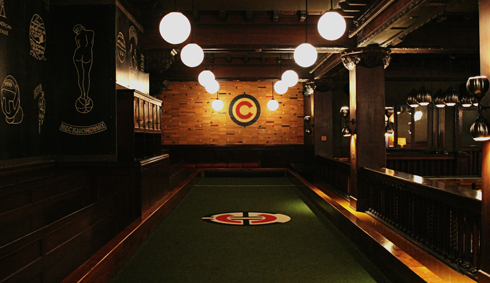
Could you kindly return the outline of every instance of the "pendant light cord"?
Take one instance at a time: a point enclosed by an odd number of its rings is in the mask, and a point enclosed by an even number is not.
[[[191,5],[191,10],[193,14],[194,11],[194,0],[192,0]],[[195,33],[191,32],[191,43],[194,43],[193,38],[193,34]]]
[[[308,42],[307,35],[307,27],[308,11],[308,0],[306,0],[306,5],[305,10],[306,8],[305,17],[305,40],[306,44]]]

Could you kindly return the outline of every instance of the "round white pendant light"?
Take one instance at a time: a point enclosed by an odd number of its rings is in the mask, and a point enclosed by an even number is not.
[[[278,109],[279,105],[278,101],[273,98],[267,103],[267,106],[269,110],[274,111]]]
[[[281,81],[283,81],[288,87],[292,87],[296,85],[298,83],[299,77],[298,75],[295,71],[291,70],[287,70],[282,74]]]
[[[206,91],[211,94],[217,93],[220,87],[219,83],[215,80],[214,80],[210,82],[205,86]]]
[[[201,72],[198,77],[198,81],[202,86],[206,86],[209,83],[213,81],[215,81],[215,76],[212,72],[208,70],[205,70]]]
[[[216,111],[218,111],[222,109],[224,105],[223,101],[222,101],[218,98],[216,98],[212,103],[212,108]]]
[[[182,61],[186,66],[191,67],[195,67],[199,65],[203,62],[204,57],[204,53],[201,47],[198,45],[194,43],[190,43],[183,47],[183,48],[180,55]]]
[[[179,44],[185,41],[189,37],[191,29],[190,23],[187,17],[185,17],[182,13],[178,12],[171,12],[164,16],[161,21],[159,26],[159,30],[161,35],[163,39],[169,43],[174,44]]]
[[[346,23],[344,18],[338,13],[334,11],[330,11],[322,15],[318,22],[317,28],[321,36],[326,39],[331,41],[339,39],[345,32],[346,28]]]
[[[281,95],[287,92],[288,88],[288,87],[285,82],[281,81],[277,81],[274,85],[274,89],[276,93]]]
[[[307,43],[303,43],[296,48],[294,52],[294,59],[297,64],[302,67],[309,67],[313,65],[316,61],[318,56],[316,50],[311,44]]]

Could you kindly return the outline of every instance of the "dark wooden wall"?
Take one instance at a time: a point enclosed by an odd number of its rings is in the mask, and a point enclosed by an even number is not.
[[[171,159],[175,161],[182,160],[186,163],[211,163],[260,162],[260,167],[267,168],[285,168],[291,163],[304,163],[304,146],[302,145],[234,145],[225,146],[211,145],[165,145],[164,150],[169,153]]]
[[[1,170],[0,178],[0,282],[59,282],[89,258],[105,244],[170,191],[169,182],[168,155],[150,160],[125,164],[86,164],[81,163],[75,164],[45,163],[37,165]]]

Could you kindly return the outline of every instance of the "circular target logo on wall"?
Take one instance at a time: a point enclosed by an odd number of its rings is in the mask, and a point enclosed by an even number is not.
[[[260,116],[261,109],[259,104],[256,98],[250,95],[246,94],[241,94],[234,98],[231,102],[229,108],[229,114],[231,119],[237,124],[244,127],[249,126],[253,124],[257,121]]]

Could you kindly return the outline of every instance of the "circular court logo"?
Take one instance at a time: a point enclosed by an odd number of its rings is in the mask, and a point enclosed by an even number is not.
[[[246,94],[241,94],[243,95],[239,95],[232,100],[229,107],[229,114],[232,120],[237,124],[244,127],[249,126],[256,122],[260,116],[261,109],[259,104],[256,98],[250,95]]]
[[[230,212],[228,213],[223,213],[206,216],[201,218],[204,220],[215,223],[232,225],[247,226],[262,225],[280,223],[284,223],[288,222],[291,218],[289,216],[281,214],[275,214],[260,212]]]

